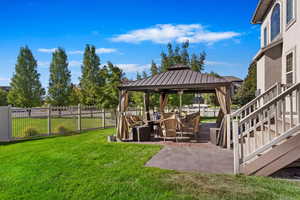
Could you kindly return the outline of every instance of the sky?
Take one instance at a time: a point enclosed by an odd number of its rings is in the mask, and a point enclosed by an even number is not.
[[[81,73],[82,53],[86,44],[95,45],[102,64],[110,61],[122,68],[128,78],[135,79],[137,72],[148,71],[152,60],[160,64],[160,53],[166,50],[166,45],[169,41],[174,45],[180,44],[186,40],[190,40],[190,53],[198,54],[204,50],[207,54],[205,72],[214,71],[221,75],[231,75],[243,78],[247,75],[248,66],[259,48],[259,26],[250,24],[250,22],[258,0],[170,0],[52,0],[0,0],[0,86],[9,85],[10,79],[13,75],[16,61],[20,47],[27,45],[32,51],[38,63],[38,70],[41,75],[40,79],[44,87],[47,87],[49,78],[49,69],[52,53],[58,46],[64,48],[68,54],[69,68],[72,74],[72,82],[77,83]]]

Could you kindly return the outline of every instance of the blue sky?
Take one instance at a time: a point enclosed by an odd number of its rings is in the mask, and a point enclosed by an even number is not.
[[[51,52],[58,47],[63,47],[68,53],[73,82],[77,84],[81,69],[82,52],[86,44],[94,44],[97,48],[102,64],[105,64],[108,60],[120,66],[129,78],[135,78],[137,71],[147,70],[152,59],[160,63],[160,52],[166,48],[166,43],[170,41],[174,44],[189,39],[191,43],[190,52],[200,53],[204,49],[207,53],[206,72],[214,71],[222,75],[232,75],[244,78],[252,58],[259,48],[259,27],[249,24],[256,6],[257,0],[230,0],[226,1],[214,0],[123,0],[69,0],[1,0],[0,15],[0,85],[8,85],[13,74],[17,55],[21,46],[28,45],[38,62],[38,69],[41,75],[42,84],[47,87],[49,76],[49,65],[51,58]]]

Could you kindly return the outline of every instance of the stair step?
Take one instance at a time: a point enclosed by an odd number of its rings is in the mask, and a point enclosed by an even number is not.
[[[242,174],[243,173],[247,175],[255,175],[268,176],[272,174],[282,168],[287,166],[297,160],[300,159],[300,134],[297,134],[297,135],[279,144],[276,144],[277,146],[273,148],[268,149],[268,151],[266,151],[260,154],[254,159],[250,161],[246,164],[241,167]],[[299,151],[299,155],[295,153]],[[290,154],[291,151],[292,156],[288,154]]]

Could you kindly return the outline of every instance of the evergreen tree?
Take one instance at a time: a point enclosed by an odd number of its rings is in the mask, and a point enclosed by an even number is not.
[[[64,106],[69,105],[70,101],[71,87],[71,73],[68,68],[68,63],[67,56],[65,52],[62,48],[58,48],[53,54],[52,56],[52,60],[50,66],[50,78],[49,82],[48,93],[49,103],[56,106]]]
[[[98,102],[97,98],[101,93],[101,87],[103,86],[104,82],[104,78],[100,76],[100,59],[96,53],[96,49],[95,46],[90,45],[86,45],[85,51],[84,53],[83,64],[81,68],[82,74],[80,80],[81,98],[81,102],[86,105],[94,105]]]
[[[181,57],[181,63],[185,65],[189,65],[190,63],[189,53],[188,51],[189,45],[189,41],[187,41],[182,44]]]
[[[151,75],[153,76],[158,74],[159,72],[159,70],[155,62],[152,60],[150,71],[151,71]]]
[[[148,76],[147,72],[145,71],[142,72],[142,77],[145,78],[149,77]]]
[[[167,54],[164,52],[161,53],[161,72],[165,72],[168,68],[173,66],[179,64],[187,65],[189,67],[194,71],[201,72],[204,70],[204,66],[206,57],[206,53],[204,52],[200,53],[199,57],[195,54],[194,54],[190,57],[188,50],[189,46],[189,41],[185,41],[187,42],[182,43],[181,48],[177,45],[174,50],[172,44],[168,42],[167,49]],[[169,95],[169,104],[174,107],[177,107],[179,103],[179,96],[176,94],[173,94]],[[191,104],[194,98],[194,95],[185,94],[183,97],[183,105]]]
[[[170,67],[179,64],[181,64],[189,66],[193,71],[201,72],[204,70],[206,55],[206,53],[202,51],[198,57],[196,54],[192,54],[191,58],[188,51],[189,45],[189,41],[185,41],[187,42],[182,43],[181,48],[177,45],[174,51],[171,43],[167,44],[167,48],[168,54],[167,54],[163,52],[161,54],[161,71],[164,72]]]
[[[167,55],[163,52],[161,54],[161,65],[160,72],[166,72],[168,68],[169,67],[171,66],[169,62],[169,59]]]
[[[199,66],[198,71],[201,72],[203,71],[205,67],[205,63],[206,57],[207,55],[205,51],[203,51],[200,53],[199,60]]]
[[[42,105],[43,96],[45,92],[43,88],[39,79],[40,75],[37,71],[37,62],[34,58],[33,54],[27,46],[21,47],[20,52],[17,59],[17,63],[15,67],[15,73],[11,81],[11,89],[8,95],[8,103],[18,107],[34,107]]]
[[[216,94],[208,93],[209,94],[204,94],[203,96],[205,103],[211,105],[216,106],[220,105],[219,104]],[[219,74],[212,71],[208,74],[214,76],[218,78],[222,77]]]
[[[119,103],[119,92],[118,87],[121,83],[124,75],[122,70],[118,67],[114,65],[110,62],[108,60],[107,66],[105,66],[102,70],[102,75],[107,78],[105,80],[105,85],[103,88],[103,94],[100,99],[101,105],[105,108],[110,108],[115,109]]]
[[[206,57],[206,53],[205,52],[201,52],[203,53],[200,53],[199,58],[196,54],[192,54],[191,60],[190,62],[190,66],[193,71],[202,72],[204,69],[205,61]]]
[[[134,104],[134,105],[139,107],[143,106],[144,102],[143,104],[143,93],[141,92],[131,92],[131,98]],[[137,71],[136,80],[141,80],[142,78],[141,74],[138,72]]]
[[[142,78],[141,74],[138,72],[137,72],[136,76],[136,80],[141,80]]]
[[[168,67],[173,66],[177,63],[175,61],[174,58],[174,54],[173,47],[171,43],[169,43],[167,44],[168,56]]]
[[[243,85],[241,87],[233,98],[233,103],[238,105],[242,106],[246,104],[255,98],[255,94],[257,89],[257,67],[256,63],[254,63],[250,65],[248,69],[248,74],[244,81]]]
[[[5,90],[1,89],[0,90],[0,106],[7,106],[7,92]]]
[[[78,105],[80,102],[80,90],[76,85],[72,84],[71,85],[71,90],[69,98],[70,105]]]
[[[192,70],[194,71],[198,71],[199,67],[198,69],[199,65],[199,62],[197,57],[196,54],[192,54],[190,64]]]
[[[174,64],[183,64],[182,57],[180,53],[180,47],[178,46],[177,45],[174,51],[174,56],[172,58]]]

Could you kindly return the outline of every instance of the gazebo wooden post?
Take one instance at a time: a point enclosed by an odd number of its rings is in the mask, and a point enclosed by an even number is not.
[[[150,121],[149,105],[149,93],[147,90],[144,94],[144,104],[145,112],[146,120],[149,121]]]
[[[179,93],[178,91],[180,99],[179,112],[179,116],[181,116],[182,110],[182,97],[183,91],[179,91]]]

